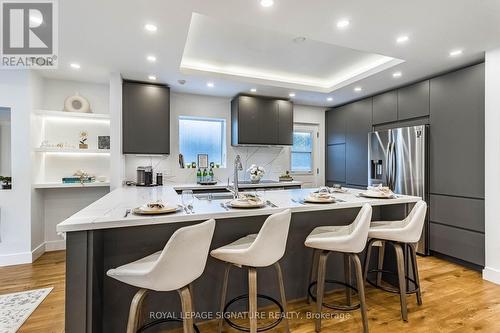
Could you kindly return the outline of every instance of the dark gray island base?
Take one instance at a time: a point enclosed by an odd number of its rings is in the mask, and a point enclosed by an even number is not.
[[[202,221],[193,221],[129,227],[67,232],[66,291],[66,333],[89,332],[121,333],[125,331],[130,303],[137,289],[119,282],[106,276],[107,270],[141,258],[162,249],[175,230]],[[306,298],[308,277],[312,262],[312,250],[304,246],[305,237],[317,226],[330,225],[346,225],[351,223],[360,208],[339,209],[299,212],[293,212],[285,256],[280,260],[283,270],[286,293],[288,301]],[[209,257],[204,274],[194,284],[194,305],[197,313],[206,312],[215,315],[219,310],[220,289],[223,278],[223,263]],[[211,248],[220,247],[248,234],[258,232],[267,216],[234,217],[218,220]],[[173,292],[152,292],[147,299],[146,321],[150,321],[149,312],[175,313],[179,314],[181,309],[177,293]],[[373,220],[402,219],[413,203],[373,206]],[[258,292],[279,299],[276,286],[277,280],[274,269],[271,267],[259,269]],[[247,282],[246,271],[235,267],[231,270],[228,299],[247,293]],[[332,254],[329,259],[327,278],[343,280],[343,257],[339,254]],[[391,266],[394,261],[391,247],[386,248],[386,265]],[[375,255],[371,264],[375,264]]]

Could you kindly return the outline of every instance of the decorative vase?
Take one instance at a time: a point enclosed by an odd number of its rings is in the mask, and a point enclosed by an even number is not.
[[[258,184],[260,182],[261,178],[261,176],[252,174],[250,176],[251,183],[254,184]]]

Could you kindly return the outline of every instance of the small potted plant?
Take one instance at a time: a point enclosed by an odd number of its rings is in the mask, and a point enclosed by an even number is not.
[[[261,179],[264,175],[265,174],[265,170],[263,167],[252,164],[248,170],[246,171],[250,173],[250,179],[253,184],[255,184],[259,183]]]
[[[0,181],[2,185],[2,189],[11,189],[12,187],[12,178],[10,177],[6,177],[0,176]]]
[[[86,143],[88,139],[88,133],[85,131],[81,131],[80,134],[79,148],[82,149],[88,149],[88,144]]]

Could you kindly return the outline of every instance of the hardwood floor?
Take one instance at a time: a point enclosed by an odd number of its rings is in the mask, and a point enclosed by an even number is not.
[[[408,297],[409,323],[405,323],[400,320],[399,296],[377,290],[367,285],[366,292],[370,332],[390,333],[395,332],[500,332],[500,286],[482,280],[480,273],[433,257],[419,258],[419,264],[423,294],[423,306],[417,306],[414,294]],[[60,333],[64,331],[64,273],[65,269],[64,252],[53,252],[45,254],[33,264],[0,268],[0,294],[52,286],[54,289],[20,329],[20,333],[29,332]],[[343,319],[329,319],[323,320],[322,332],[362,332],[362,325],[359,311],[345,314]],[[296,313],[299,317],[290,320],[291,331],[295,333],[314,333],[314,322],[310,319],[304,319],[313,308],[304,301],[290,302],[289,311]],[[202,333],[216,332],[217,324],[213,322],[198,324]],[[229,328],[225,324],[225,332],[238,332]],[[281,324],[274,332],[284,332]],[[335,298],[339,295],[331,295],[327,299]],[[328,311],[331,315],[334,311]]]

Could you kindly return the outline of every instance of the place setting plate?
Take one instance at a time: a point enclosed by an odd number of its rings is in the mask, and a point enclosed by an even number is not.
[[[261,208],[267,206],[267,205],[266,201],[260,200],[251,200],[239,198],[240,199],[235,199],[228,202],[226,205],[232,208],[241,208],[246,209],[257,208]]]
[[[141,206],[133,209],[133,213],[137,215],[160,215],[165,214],[174,213],[182,209],[182,207],[178,205],[164,204],[146,204]]]

